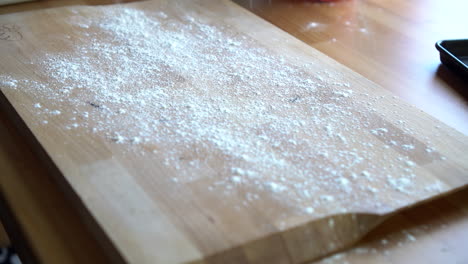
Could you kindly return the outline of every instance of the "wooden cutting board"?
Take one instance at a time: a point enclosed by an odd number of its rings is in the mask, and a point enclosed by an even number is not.
[[[229,1],[154,1],[98,7],[71,7],[0,16],[0,84],[3,105],[20,124],[39,152],[47,154],[60,173],[57,178],[65,183],[65,190],[76,199],[84,216],[118,261],[133,263],[301,263],[341,249],[355,242],[389,215],[401,209],[460,188],[468,182],[468,138],[424,113],[406,104],[376,85]]]

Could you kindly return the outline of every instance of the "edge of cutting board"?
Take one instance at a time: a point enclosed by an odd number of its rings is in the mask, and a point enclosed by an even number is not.
[[[82,200],[73,189],[62,173],[52,160],[45,149],[41,145],[27,125],[22,119],[1,90],[0,91],[0,109],[4,111],[9,119],[13,124],[20,134],[25,140],[27,144],[31,146],[32,151],[37,155],[38,159],[42,162],[44,166],[63,192],[66,198],[70,201],[81,217],[81,219],[97,239],[100,245],[106,250],[106,254],[111,259],[113,263],[123,264],[127,263],[114,244],[105,233],[103,229],[91,214]]]

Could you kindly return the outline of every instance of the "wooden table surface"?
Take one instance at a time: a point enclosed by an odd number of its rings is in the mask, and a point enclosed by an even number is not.
[[[370,0],[362,1],[355,0],[321,4],[298,1],[242,1],[242,5],[253,10],[257,14],[371,80],[392,91],[402,98],[462,132],[468,135],[468,115],[466,83],[439,64],[438,55],[434,47],[435,41],[448,38],[463,38],[465,20],[462,11],[468,7],[468,3],[455,0],[441,2],[436,0],[405,1],[401,0],[385,1]],[[106,263],[112,260],[111,248],[102,248],[90,230],[61,191],[57,183],[52,180],[52,171],[41,163],[4,113],[0,113],[0,160],[2,220],[25,261],[44,263]],[[468,252],[462,247],[468,241],[468,190],[463,190],[446,197],[405,211],[391,218],[368,236],[363,242],[345,253],[326,259],[323,263],[360,263],[364,262],[407,263],[424,258],[425,263],[468,263]],[[55,1],[51,0],[0,7],[0,13],[6,13],[75,4],[105,4],[113,1]]]

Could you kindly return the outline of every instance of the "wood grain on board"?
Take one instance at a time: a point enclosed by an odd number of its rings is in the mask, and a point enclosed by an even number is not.
[[[402,208],[466,185],[466,137],[414,108],[388,95],[384,90],[304,44],[229,2],[198,2],[171,4],[154,2],[132,4],[127,7],[146,11],[164,10],[170,17],[188,10],[197,10],[197,16],[215,24],[230,25],[240,34],[247,36],[268,49],[273,54],[278,53],[312,62],[320,62],[312,69],[305,69],[313,74],[318,68],[340,73],[342,80],[348,82],[354,93],[368,93],[381,99],[369,121],[375,123],[376,128],[384,125],[398,131],[392,140],[416,145],[417,151],[412,152],[396,148],[390,153],[394,159],[409,157],[416,165],[418,171],[415,181],[425,185],[437,182],[439,188],[406,194],[403,204],[394,202],[401,194],[396,190],[383,194],[387,207],[383,210],[361,207],[359,211],[344,212],[340,203],[350,203],[359,208],[360,201],[333,201],[324,211],[305,215],[296,212],[298,204],[286,204],[290,209],[278,206],[270,196],[276,194],[264,194],[259,203],[243,207],[239,211],[225,205],[243,204],[243,197],[224,197],[223,193],[207,194],[205,187],[207,181],[181,183],[175,184],[167,179],[181,172],[168,168],[153,156],[133,155],[104,135],[87,134],[80,136],[66,129],[61,119],[48,126],[38,124],[35,108],[36,98],[26,90],[1,87],[4,94],[58,168],[74,193],[81,201],[85,210],[91,214],[124,258],[131,263],[178,263],[182,262],[199,263],[273,263],[301,263],[350,245],[387,217],[380,215],[394,212]],[[0,65],[2,71],[24,78],[39,78],[27,63],[46,35],[39,32],[73,35],[73,30],[64,22],[75,12],[91,17],[107,8],[72,7],[5,16],[0,19],[0,23],[8,25],[8,39],[1,45],[3,59]],[[359,141],[379,142],[387,140],[364,130],[356,136]],[[425,153],[427,138],[437,151],[436,155]],[[57,107],[57,101],[40,101],[42,106],[52,108]],[[271,208],[288,214],[269,214],[262,212],[264,208]],[[406,128],[399,121],[400,116],[404,116]],[[61,111],[66,112],[66,105],[60,105]],[[282,199],[288,200],[288,194],[284,192]],[[409,128],[413,134],[404,133]],[[366,109],[357,101],[357,106]],[[216,177],[229,177],[221,174]]]

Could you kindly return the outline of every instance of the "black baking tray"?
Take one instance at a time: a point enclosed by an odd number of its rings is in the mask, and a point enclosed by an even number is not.
[[[444,40],[436,42],[436,47],[440,54],[440,59],[443,64],[453,71],[462,76],[468,81],[468,39],[457,39],[455,40]]]

